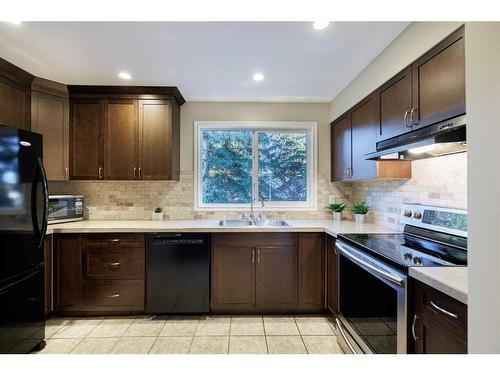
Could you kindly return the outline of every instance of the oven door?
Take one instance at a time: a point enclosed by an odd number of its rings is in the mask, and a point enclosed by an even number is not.
[[[338,275],[338,295],[339,315],[337,321],[337,327],[341,338],[340,342],[344,350],[356,353],[370,353],[393,354],[407,352],[407,275],[377,259],[337,239],[336,244]]]

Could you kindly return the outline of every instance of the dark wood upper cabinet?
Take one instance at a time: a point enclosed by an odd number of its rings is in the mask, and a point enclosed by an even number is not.
[[[139,173],[140,179],[147,180],[174,180],[179,178],[179,162],[180,134],[178,126],[174,126],[174,122],[178,122],[179,110],[178,104],[173,101],[167,100],[139,100],[139,148],[140,152],[139,159]],[[173,150],[165,154],[164,150]]]
[[[349,177],[349,169],[351,166],[351,150],[352,146],[351,139],[351,121],[350,112],[331,124],[331,171],[332,181],[346,181]]]
[[[5,60],[0,58],[0,123],[15,128],[30,130],[31,124],[31,83],[34,77],[30,74]]]
[[[350,178],[354,180],[362,180],[376,178],[377,174],[376,161],[370,160],[365,160],[365,154],[376,151],[376,129],[379,116],[378,97],[376,94],[372,94],[356,106],[351,113],[351,132],[352,152],[352,168]]]
[[[433,48],[413,63],[412,68],[413,105],[412,122],[413,128],[425,126],[460,115],[465,113],[465,61],[464,38],[464,28],[462,27]]]
[[[104,179],[121,180],[129,180],[138,179],[137,151],[138,129],[138,106],[137,101],[131,100],[104,100],[105,114],[105,120],[103,132],[104,152]]]
[[[297,307],[297,247],[276,246],[278,247],[256,247],[256,307],[258,311],[294,311]]]
[[[98,146],[86,151],[94,153],[89,170],[84,172],[71,171],[71,179],[148,180],[178,180],[180,173],[180,105],[185,102],[176,88],[162,87],[83,86],[69,86],[71,105],[72,130],[80,133],[81,140],[71,137],[72,150],[75,150],[88,142]],[[71,167],[77,168],[80,158],[87,159],[89,155],[80,156],[75,152],[70,152]],[[93,103],[94,107],[88,106],[84,108],[83,103]],[[87,132],[91,128],[96,129],[96,132]],[[94,170],[98,171],[93,174],[88,172]],[[91,127],[94,122],[98,123]]]
[[[394,137],[405,133],[412,129],[409,123],[408,117],[412,107],[412,82],[411,67],[407,67],[386,83],[378,90],[380,110],[380,120],[379,118],[376,134],[376,141],[380,141]]]
[[[298,238],[298,309],[302,311],[320,312],[324,310],[325,306],[325,233],[299,233]]]
[[[213,310],[226,312],[233,311],[252,311],[255,307],[255,288],[256,284],[255,273],[255,248],[248,246],[228,246],[223,243],[214,245],[212,252],[212,296],[211,307]]]
[[[327,257],[327,310],[335,317],[338,311],[337,272],[337,259],[335,251],[335,239],[333,236],[327,235],[327,251],[326,249]]]
[[[48,181],[63,181],[69,179],[69,103],[67,87],[61,84],[39,78],[35,78],[32,83],[31,106],[31,130],[43,135],[43,161]]]
[[[97,99],[80,99],[72,101],[70,109],[70,178],[79,180],[98,179],[103,179],[103,150],[101,128],[104,116],[104,112],[103,103]]]

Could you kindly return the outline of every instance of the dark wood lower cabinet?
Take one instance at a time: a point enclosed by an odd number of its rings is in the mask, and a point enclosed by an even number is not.
[[[298,309],[301,311],[320,312],[324,310],[325,306],[325,233],[300,233],[298,237]]]
[[[45,236],[43,245],[44,247],[44,261],[45,283],[45,316],[50,316],[53,310],[52,295],[53,288],[52,287],[53,283],[53,279],[52,277],[53,273],[53,269],[52,264],[53,264],[52,241],[52,235]]]
[[[467,354],[467,306],[464,304],[437,290],[420,282],[415,281],[413,290],[414,294],[413,302],[414,308],[412,319],[411,333],[412,337],[412,349],[414,353],[421,354]]]
[[[98,235],[58,235],[55,240],[56,278],[57,301],[56,312],[60,314],[77,315],[139,313],[144,312],[145,300],[145,238],[143,234],[100,234]]]
[[[335,251],[335,238],[331,236],[327,235],[327,251],[326,249],[327,255],[327,308],[330,314],[334,316],[338,313],[338,303],[337,280],[337,259]]]

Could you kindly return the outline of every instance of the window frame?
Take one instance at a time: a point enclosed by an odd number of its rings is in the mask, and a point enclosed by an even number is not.
[[[194,211],[228,211],[249,210],[252,204],[237,204],[203,203],[202,196],[202,169],[201,156],[202,134],[203,130],[253,130],[252,159],[252,197],[256,197],[258,193],[258,133],[274,131],[306,132],[307,140],[307,201],[270,202],[265,200],[265,207],[261,207],[260,203],[255,202],[254,211],[306,211],[317,210],[318,170],[318,159],[317,122],[273,122],[217,121],[194,121],[194,156],[193,160],[194,168]]]

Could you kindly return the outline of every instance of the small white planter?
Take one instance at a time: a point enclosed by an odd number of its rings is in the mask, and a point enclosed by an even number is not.
[[[162,212],[160,213],[152,213],[152,220],[155,221],[160,221],[164,220],[164,213]]]
[[[333,219],[334,222],[338,222],[342,220],[342,212],[334,212],[332,213]]]
[[[354,214],[355,219],[355,223],[358,224],[364,224],[365,222],[365,218],[366,214]]]

